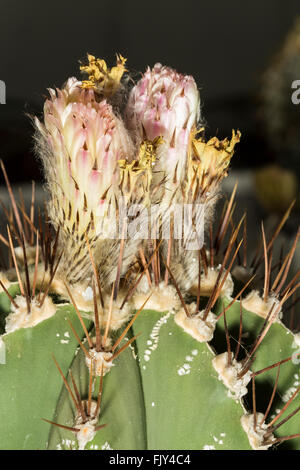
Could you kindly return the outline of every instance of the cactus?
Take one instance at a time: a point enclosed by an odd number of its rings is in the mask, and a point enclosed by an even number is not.
[[[235,188],[221,215],[213,223],[216,200],[220,197],[220,182],[225,177],[240,133],[234,131],[231,139],[205,138],[201,123],[199,93],[193,78],[156,63],[130,91],[125,58],[117,56],[117,65],[109,69],[104,61],[88,54],[88,65],[81,65],[82,72],[88,74],[88,80],[69,79],[61,90],[50,90],[50,98],[45,102],[43,122],[35,118],[35,144],[44,169],[48,198],[47,206],[36,215],[33,184],[29,214],[23,200],[17,201],[2,165],[12,207],[3,209],[7,222],[7,233],[1,235],[1,241],[7,250],[8,267],[0,273],[1,338],[0,343],[0,448],[6,449],[239,449],[300,448],[300,425],[297,413],[300,408],[300,338],[294,323],[289,330],[283,322],[283,311],[290,300],[295,307],[299,273],[288,276],[298,240],[299,230],[292,246],[277,261],[273,255],[278,235],[293,206],[268,236],[261,224],[258,251],[250,263],[247,251],[247,231],[246,216],[234,223]],[[174,208],[187,207],[187,222],[177,218]],[[154,217],[145,217],[153,209]]]

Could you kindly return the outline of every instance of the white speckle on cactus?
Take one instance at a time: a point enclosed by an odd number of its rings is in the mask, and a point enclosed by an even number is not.
[[[76,447],[76,442],[74,440],[66,439],[62,439],[61,443],[57,444],[56,448],[58,449],[56,450],[75,449]]]
[[[139,358],[138,357],[135,351],[135,349],[133,345],[131,344],[129,344],[129,349],[131,350],[132,354],[132,355],[135,360]]]
[[[203,448],[203,450],[216,450],[214,446],[215,445],[204,445]]]
[[[233,358],[233,354],[231,352],[231,363],[228,367],[228,353],[226,352],[221,354],[214,357],[212,361],[213,366],[219,375],[218,377],[224,384],[229,390],[228,396],[235,399],[239,399],[247,394],[247,386],[251,379],[251,374],[252,374],[250,370],[240,378],[238,376],[239,372],[241,372],[243,368],[242,363],[237,361]]]
[[[64,333],[64,337],[70,338],[68,337],[70,337],[70,333],[68,331]]]
[[[39,301],[35,298],[31,299],[30,310],[28,314],[27,307],[27,303],[25,297],[19,295],[15,297],[15,301],[19,308],[16,308],[13,304],[11,307],[12,312],[6,318],[6,333],[10,333],[21,328],[30,328],[47,319],[54,315],[56,312],[56,307],[49,296],[46,297],[41,308],[39,305]]]
[[[61,339],[60,342],[62,344],[68,344],[69,342],[69,340],[67,340]]]
[[[261,422],[264,416],[262,413],[256,413],[256,426],[254,426],[254,414],[246,414],[242,416],[241,421],[242,426],[248,437],[251,447],[255,450],[266,450],[275,443],[275,438],[273,434],[269,434],[267,442],[265,442],[265,435],[267,430],[268,430],[267,426],[264,421],[261,425]]]
[[[155,402],[152,402],[151,405],[153,408],[155,406]]]
[[[279,306],[279,302],[275,295],[269,295],[266,301],[262,299],[257,290],[252,290],[243,301],[243,308],[252,312],[265,319],[268,315],[272,308],[272,316],[276,313],[276,319],[282,319],[282,310],[277,311],[277,307]]]
[[[6,362],[6,346],[2,338],[0,336],[0,364],[5,364]]]
[[[214,332],[217,319],[216,315],[215,315],[210,311],[206,319],[207,320],[203,320],[203,312],[199,312],[199,313],[190,317],[187,316],[185,311],[183,308],[175,314],[175,323],[179,326],[187,333],[195,339],[200,342],[205,342],[210,341],[213,337]],[[191,304],[192,310],[196,310],[196,303]]]
[[[191,370],[191,364],[198,353],[198,351],[194,349],[191,354],[192,355],[187,355],[184,359],[190,363],[184,363],[177,371],[178,375],[180,375],[181,376],[190,374]]]
[[[294,385],[289,388],[282,397],[282,401],[286,403],[297,390],[296,386],[300,383],[296,381],[293,385]]]
[[[113,449],[107,441],[101,446],[101,450],[113,450]]]
[[[98,445],[95,444],[94,446],[92,443],[89,449],[92,450],[98,450]]]
[[[224,441],[223,443],[223,439],[221,439],[215,436],[213,436],[214,441],[218,443],[219,445],[223,445]],[[220,437],[224,437],[227,435],[224,433],[220,433]]]
[[[177,370],[179,371],[177,371],[179,376],[188,375],[190,372],[190,370],[187,370],[183,367],[182,367]]]
[[[144,352],[144,360],[149,362],[152,352],[156,350],[158,346],[159,340],[159,336],[160,330],[163,325],[167,323],[167,321],[171,315],[173,313],[169,312],[168,313],[159,319],[154,326],[150,335],[150,337],[153,342],[152,346],[151,346],[147,349]]]

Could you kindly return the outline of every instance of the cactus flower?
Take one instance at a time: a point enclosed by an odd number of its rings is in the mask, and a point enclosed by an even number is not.
[[[180,74],[170,68],[157,63],[152,70],[148,68],[146,72],[130,93],[126,111],[126,117],[127,125],[138,144],[144,139],[152,141],[158,137],[162,137],[164,141],[158,152],[158,160],[155,166],[155,172],[161,172],[161,180],[164,176],[168,180],[172,181],[183,180],[189,145],[191,130],[195,127],[200,115],[200,99],[198,90],[193,77]]]
[[[106,100],[98,101],[97,95],[93,89],[83,89],[76,78],[70,78],[61,90],[50,90],[50,98],[44,104],[44,125],[36,119],[36,125],[38,132],[36,137],[37,147],[43,161],[48,187],[50,193],[49,214],[56,229],[60,225],[60,237],[65,248],[68,247],[74,255],[72,259],[69,252],[68,258],[73,260],[69,269],[73,271],[72,278],[77,277],[74,271],[81,270],[83,263],[90,263],[85,249],[81,251],[79,243],[85,244],[85,234],[87,234],[91,244],[99,237],[104,238],[110,238],[112,228],[107,217],[107,207],[111,208],[112,204],[119,196],[119,160],[125,158],[130,161],[132,149],[131,141],[122,123],[113,113],[111,106]]]

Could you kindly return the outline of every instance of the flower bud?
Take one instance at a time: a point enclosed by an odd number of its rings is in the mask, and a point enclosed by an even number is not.
[[[148,68],[142,78],[132,90],[129,97],[126,112],[126,122],[129,129],[133,134],[135,142],[139,145],[143,139],[152,141],[158,137],[162,137],[164,141],[158,152],[158,160],[154,168],[155,172],[161,172],[161,180],[165,177],[167,181],[181,181],[184,177],[184,171],[188,153],[191,131],[196,125],[200,115],[200,96],[193,77],[180,74],[174,70],[158,63],[152,69]]]
[[[38,151],[44,165],[46,180],[50,194],[49,215],[55,228],[60,227],[60,239],[68,259],[67,278],[71,278],[74,282],[83,275],[83,266],[90,263],[85,240],[85,234],[92,245],[98,238],[110,238],[112,228],[107,213],[113,209],[120,194],[118,185],[120,174],[118,161],[123,158],[130,160],[132,156],[132,143],[123,124],[114,114],[110,105],[104,100],[99,102],[93,89],[83,89],[75,78],[70,78],[61,90],[50,90],[50,98],[44,104],[44,125],[36,119],[37,134],[36,138]]]

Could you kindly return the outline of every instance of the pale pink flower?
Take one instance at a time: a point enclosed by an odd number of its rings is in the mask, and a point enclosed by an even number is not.
[[[100,240],[112,238],[118,226],[112,224],[111,220],[115,221],[115,213],[118,201],[121,194],[119,186],[120,174],[119,160],[125,159],[130,162],[133,157],[133,144],[121,120],[114,115],[111,105],[105,100],[99,101],[98,97],[93,89],[83,89],[76,78],[70,78],[62,89],[50,90],[50,99],[46,100],[44,107],[44,125],[36,118],[36,135],[37,149],[44,166],[46,180],[50,196],[48,207],[50,218],[55,228],[60,228],[60,245],[65,252],[59,269],[64,271],[63,276],[72,282],[85,279],[86,273],[92,271],[85,237],[87,236],[92,247],[99,247]],[[116,256],[119,251],[115,248]]]
[[[40,153],[45,167],[46,178],[50,191],[53,200],[59,200],[60,209],[51,203],[50,211],[56,211],[53,221],[58,223],[60,219],[66,224],[65,218],[70,216],[70,225],[76,222],[78,232],[83,233],[86,229],[92,216],[97,233],[98,222],[102,222],[101,209],[104,203],[110,203],[113,195],[118,196],[119,170],[118,160],[132,156],[132,144],[122,123],[114,114],[110,104],[105,100],[98,102],[93,89],[81,89],[81,83],[75,78],[70,78],[61,90],[50,90],[50,99],[46,100],[44,107],[44,126],[36,119],[36,124],[43,138],[43,144],[46,151]]]
[[[126,123],[138,144],[144,139],[153,141],[156,137],[161,136],[164,141],[159,152],[155,170],[160,172],[170,180],[176,176],[176,180],[184,179],[184,173],[188,151],[191,131],[195,127],[200,116],[200,96],[193,77],[180,74],[170,68],[157,63],[152,70],[148,68],[146,72],[130,93],[126,111]]]

